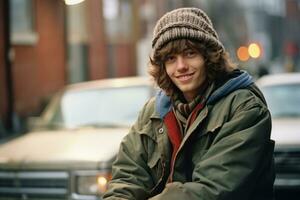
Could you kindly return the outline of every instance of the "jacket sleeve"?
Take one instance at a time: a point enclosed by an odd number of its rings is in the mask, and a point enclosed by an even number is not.
[[[150,174],[149,173],[149,168],[147,165],[147,155],[144,141],[142,141],[143,135],[139,134],[146,125],[147,124],[143,124],[145,115],[145,107],[140,113],[137,121],[132,127],[129,132],[124,138],[120,145],[119,152],[115,161],[112,168],[112,179],[108,185],[108,189],[103,196],[103,199],[108,200],[123,200],[128,199],[133,200],[135,199],[140,200],[147,199],[152,188],[154,184]]]
[[[269,166],[273,158],[273,144],[270,140],[271,122],[270,114],[267,108],[256,98],[243,96],[246,100],[236,105],[233,99],[233,106],[232,115],[228,121],[224,123],[216,133],[207,133],[214,134],[213,141],[206,153],[199,158],[195,164],[192,176],[192,182],[188,182],[184,183],[176,182],[169,183],[161,194],[155,196],[150,200],[162,200],[175,199],[182,200],[186,199],[193,200],[227,200],[250,199],[256,199],[253,194],[254,189],[259,179]],[[274,177],[270,177],[271,182],[274,181]]]

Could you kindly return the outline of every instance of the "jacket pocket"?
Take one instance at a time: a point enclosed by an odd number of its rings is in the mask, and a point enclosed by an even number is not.
[[[165,168],[164,162],[161,156],[158,152],[154,152],[149,159],[147,163],[151,171],[151,176],[153,180],[154,184],[154,185],[150,192],[152,194],[150,195],[155,195],[161,192],[162,191],[164,182]]]
[[[160,156],[159,152],[155,151],[148,160],[147,165],[148,163],[148,165],[151,169],[156,166],[159,160],[160,160]]]
[[[147,163],[151,171],[152,177],[154,177],[155,180],[154,181],[156,182],[161,178],[163,170],[163,167],[161,159],[161,154],[160,156],[159,152],[155,151],[148,160],[148,162]]]

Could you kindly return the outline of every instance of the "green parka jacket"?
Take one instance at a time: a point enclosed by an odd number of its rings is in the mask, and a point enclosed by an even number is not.
[[[129,133],[123,140],[116,160],[113,166],[112,179],[103,198],[108,200],[119,199],[142,200],[146,199],[157,200],[250,200],[268,200],[273,199],[273,183],[275,177],[273,163],[274,142],[270,140],[271,118],[262,95],[253,83],[251,77],[245,72],[239,71],[225,83],[216,89],[208,99],[205,107],[201,110],[183,138],[175,158],[174,165],[171,166],[172,145],[168,134],[169,130],[165,119],[172,110],[171,101],[162,91],[154,98],[147,102]]]

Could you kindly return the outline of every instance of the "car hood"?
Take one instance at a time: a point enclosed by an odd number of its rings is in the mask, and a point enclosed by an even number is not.
[[[272,129],[271,138],[277,143],[274,143],[278,146],[300,146],[300,118],[298,119],[273,119],[272,122]]]
[[[0,165],[12,165],[21,167],[27,165],[35,165],[39,162],[39,166],[45,164],[51,167],[51,163],[57,167],[59,162],[61,166],[68,167],[84,166],[83,163],[88,164],[99,165],[99,163],[111,162],[111,161],[118,152],[119,145],[122,139],[128,131],[128,128],[112,129],[103,129],[86,128],[75,130],[53,131],[32,132],[3,144],[0,147]]]

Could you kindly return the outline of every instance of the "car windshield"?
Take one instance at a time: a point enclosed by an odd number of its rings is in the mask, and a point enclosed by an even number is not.
[[[56,126],[56,128],[76,128],[84,126],[110,127],[121,126],[129,126],[135,121],[139,111],[145,103],[147,99],[149,99],[151,92],[150,87],[146,86],[137,86],[135,87],[109,88],[103,89],[96,89],[77,91],[66,91],[56,105],[54,111],[50,120],[48,120],[48,125],[52,127]]]
[[[291,118],[300,117],[300,84],[287,84],[285,85],[278,85],[263,87],[262,90],[264,94],[273,118]]]

